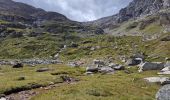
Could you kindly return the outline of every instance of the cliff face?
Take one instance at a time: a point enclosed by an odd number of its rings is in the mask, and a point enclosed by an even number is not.
[[[117,27],[118,24],[129,20],[130,19],[135,19],[139,17],[145,16],[146,15],[150,15],[154,14],[163,9],[168,9],[170,6],[170,0],[133,0],[128,6],[120,10],[118,14],[111,16],[107,17],[91,22],[90,23],[90,24],[98,26],[101,26],[103,28],[113,28]]]

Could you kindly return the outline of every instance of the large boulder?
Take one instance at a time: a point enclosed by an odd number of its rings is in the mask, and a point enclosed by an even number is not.
[[[126,65],[131,66],[135,66],[140,64],[143,63],[144,59],[144,55],[137,53],[138,54],[133,54],[135,55],[131,56],[129,60],[127,60]]]
[[[159,90],[156,94],[156,100],[170,100],[170,84],[166,85],[165,85],[160,89]]]
[[[151,62],[146,62],[140,65],[139,66],[139,72],[151,70],[162,70],[164,67],[164,63],[159,62],[149,63]]]
[[[127,59],[126,65],[131,66],[135,66],[140,64],[144,61],[143,60],[142,58],[132,58],[128,60]]]
[[[97,73],[99,69],[98,67],[87,67],[86,70],[86,72],[90,72]]]

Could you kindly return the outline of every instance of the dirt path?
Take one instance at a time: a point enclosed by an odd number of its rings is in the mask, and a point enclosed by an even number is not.
[[[62,83],[46,86],[48,87],[43,87],[35,89],[24,91],[23,91],[16,93],[8,95],[4,98],[6,98],[6,100],[29,100],[33,97],[39,94],[47,92],[57,87],[63,86],[68,84],[72,85],[70,84],[76,84],[76,82],[70,83],[68,83],[64,82],[66,83]]]

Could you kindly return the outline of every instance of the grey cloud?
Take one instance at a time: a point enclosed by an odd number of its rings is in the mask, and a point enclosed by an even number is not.
[[[62,14],[63,14],[69,18],[73,20],[80,21],[89,21],[99,19],[99,18],[112,15],[118,12],[121,8],[126,6],[131,0],[16,0],[14,1],[22,2],[35,6],[35,7],[45,9],[47,11],[53,11],[58,12]]]

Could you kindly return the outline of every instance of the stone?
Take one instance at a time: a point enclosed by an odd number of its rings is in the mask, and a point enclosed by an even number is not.
[[[94,73],[92,72],[86,72],[85,75],[94,75]]]
[[[170,100],[170,84],[166,85],[165,85],[160,89],[159,90],[156,94],[156,100]]]
[[[23,64],[19,63],[15,63],[17,64],[13,65],[13,68],[23,68]]]
[[[140,65],[139,66],[139,72],[151,70],[162,70],[164,67],[164,63],[160,62],[156,62],[150,63],[151,62],[146,62]]]
[[[170,80],[170,78],[168,77],[147,77],[149,78],[145,78],[143,79],[150,83],[161,83],[162,85],[162,83]]]
[[[165,64],[165,67],[170,67],[170,62],[168,60]]]
[[[126,65],[131,66],[135,66],[140,64],[143,63],[143,59],[141,58],[132,58],[128,60],[127,59]]]
[[[113,69],[109,67],[103,67],[98,71],[101,73],[107,74],[112,73],[114,73],[114,69]]]
[[[100,60],[95,60],[97,59],[93,60],[93,63],[100,66],[104,66],[105,65],[104,61]]]
[[[0,100],[8,100],[4,97],[1,97]]]
[[[40,68],[39,70],[38,68],[36,72],[44,72],[49,71],[49,68]]]
[[[113,68],[119,65],[120,64],[111,63],[110,62],[109,67]]]
[[[99,69],[100,68],[94,67],[87,67],[86,70],[86,72],[92,72],[97,73]]]
[[[124,66],[120,65],[113,67],[114,70],[124,70],[126,68]]]

